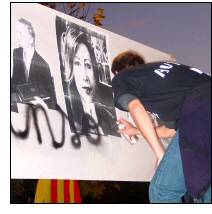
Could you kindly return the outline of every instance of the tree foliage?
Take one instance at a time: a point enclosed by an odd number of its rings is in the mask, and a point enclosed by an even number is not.
[[[55,3],[46,2],[42,3],[39,3],[50,8],[57,10],[61,10],[66,14],[77,18],[82,20],[87,21],[88,16],[90,8],[92,3],[74,3],[76,2],[68,3]],[[94,24],[97,26],[102,26],[102,22],[105,18],[104,9],[102,8],[98,8],[94,14],[92,15],[93,23]]]
[[[104,9],[100,8],[99,7],[93,17],[94,24],[98,26],[102,26],[102,21],[105,17],[104,13]]]

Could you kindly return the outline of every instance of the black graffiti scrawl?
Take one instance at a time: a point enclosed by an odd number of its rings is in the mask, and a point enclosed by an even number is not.
[[[30,121],[33,120],[33,121],[37,136],[37,140],[39,144],[42,144],[42,136],[41,131],[39,125],[39,120],[37,114],[40,111],[42,111],[45,117],[50,135],[52,140],[52,145],[55,149],[62,148],[65,142],[65,121],[68,117],[67,116],[58,104],[56,104],[56,111],[60,114],[62,122],[62,123],[61,127],[57,127],[61,129],[61,139],[60,141],[56,141],[51,125],[46,109],[41,105],[36,105],[28,103],[27,106],[25,114],[26,121],[25,122],[25,127],[23,130],[19,130],[13,126],[12,122],[11,125],[11,130],[14,135],[19,138],[23,139],[27,139],[29,135],[30,129]],[[70,135],[71,140],[72,144],[75,148],[80,148],[81,146],[81,142],[80,137],[84,134],[89,142],[95,145],[98,145],[101,141],[101,137],[99,133],[98,126],[92,118],[88,115],[87,116],[87,122],[85,132],[82,134],[80,134],[76,131],[74,126],[71,128],[74,130],[74,134]],[[91,129],[97,133],[96,135],[90,135]],[[68,121],[71,123],[72,125],[72,121]]]

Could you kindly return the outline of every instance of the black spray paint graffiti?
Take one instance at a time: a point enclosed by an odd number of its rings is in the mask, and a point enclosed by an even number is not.
[[[26,114],[26,120],[25,129],[21,131],[22,130],[15,130],[11,121],[11,130],[14,135],[19,138],[23,139],[27,139],[28,136],[30,131],[30,122],[32,117],[34,124],[39,144],[42,144],[42,138],[38,122],[37,112],[41,110],[44,114],[47,124],[52,140],[52,146],[57,149],[63,147],[63,146],[65,142],[65,119],[69,119],[65,113],[57,103],[56,106],[56,110],[61,116],[62,121],[61,136],[61,140],[60,142],[56,141],[49,119],[49,118],[45,109],[45,108],[40,105],[36,105],[29,103],[27,103]],[[73,121],[68,120],[71,125],[74,132],[73,136],[71,138],[72,145],[76,148],[80,148],[81,146],[81,142],[80,137],[84,135],[88,140],[91,144],[98,145],[100,142],[101,138],[98,125],[96,123],[93,118],[89,115],[85,115],[86,120],[83,132],[79,133],[77,132],[73,122]],[[90,133],[96,133],[92,135]]]

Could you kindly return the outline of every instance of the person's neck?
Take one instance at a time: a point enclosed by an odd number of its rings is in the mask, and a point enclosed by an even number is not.
[[[33,46],[25,46],[27,47],[23,47],[23,52],[26,53],[34,53],[35,49],[35,47]]]

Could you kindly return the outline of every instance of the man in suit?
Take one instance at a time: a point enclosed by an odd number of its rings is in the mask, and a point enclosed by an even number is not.
[[[55,109],[56,98],[54,88],[53,77],[52,79],[49,66],[47,63],[38,53],[35,49],[35,33],[31,23],[22,18],[18,20],[18,30],[17,34],[19,41],[20,47],[13,50],[13,72],[11,82],[11,91],[12,95],[11,98],[13,102],[19,102],[24,103],[32,101],[34,98],[34,96],[37,96],[44,100],[48,107],[52,109]]]

